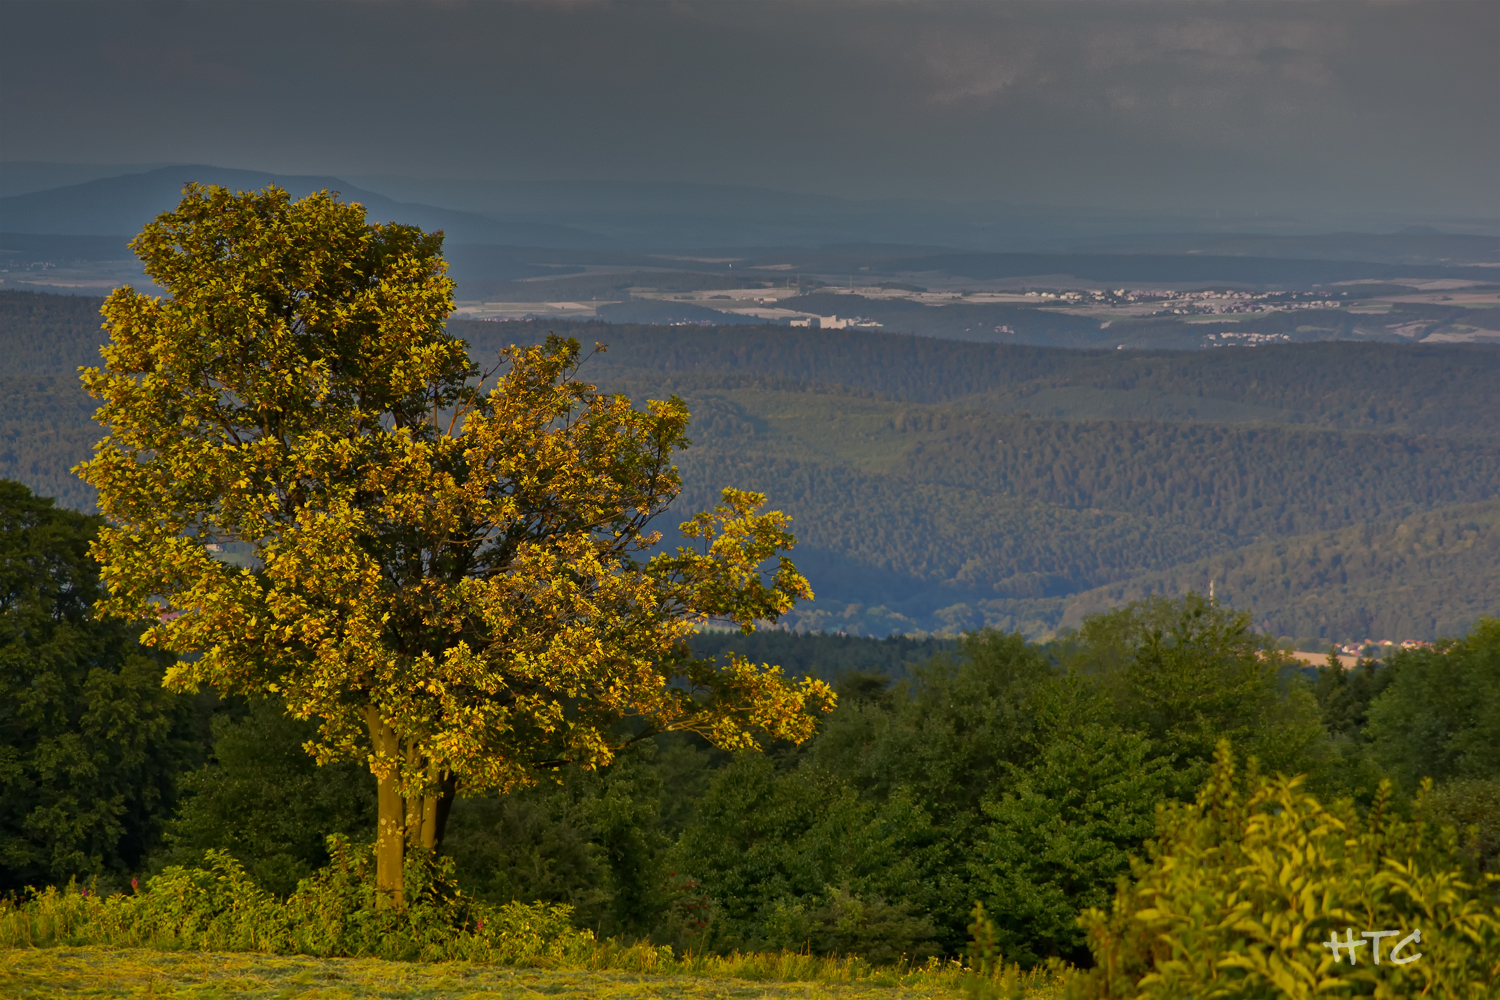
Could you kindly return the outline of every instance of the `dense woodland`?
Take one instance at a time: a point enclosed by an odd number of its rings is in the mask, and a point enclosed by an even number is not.
[[[797,519],[803,561],[823,599],[808,611],[807,624],[848,628],[837,601],[885,606],[909,620],[1013,627],[1038,620],[1057,622],[1070,595],[1132,580],[1135,594],[1151,592],[1166,571],[1200,589],[1216,576],[1222,593],[1267,621],[1266,599],[1276,599],[1276,635],[1366,638],[1361,622],[1380,620],[1400,638],[1430,638],[1470,621],[1454,614],[1493,607],[1482,555],[1494,545],[1492,520],[1481,515],[1449,560],[1376,558],[1363,529],[1453,507],[1492,503],[1497,483],[1496,448],[1476,440],[1261,425],[1025,419],[970,410],[905,406],[833,394],[718,388],[693,393],[688,378],[672,382],[700,417],[697,445],[681,461],[692,501],[700,502],[725,482],[754,481]],[[1350,565],[1381,565],[1390,575],[1367,574],[1368,583],[1407,593],[1394,607],[1342,579],[1277,572],[1274,588],[1261,574],[1230,573],[1246,559],[1238,550],[1278,540],[1282,550],[1328,549],[1328,533],[1360,528],[1337,538]]]
[[[882,960],[961,953],[976,899],[993,915],[1003,954],[1028,965],[1053,956],[1088,964],[1078,913],[1106,903],[1155,828],[1157,803],[1191,800],[1207,776],[1221,738],[1269,771],[1303,772],[1315,793],[1370,807],[1382,775],[1394,780],[1395,797],[1379,808],[1469,829],[1451,855],[1473,878],[1500,868],[1500,621],[1487,619],[1457,644],[1401,653],[1386,663],[1308,671],[1282,662],[1245,616],[1195,595],[1151,599],[1093,617],[1044,646],[990,630],[957,641],[718,633],[700,636],[700,655],[746,652],[834,678],[841,699],[810,742],[735,756],[689,736],[663,736],[641,744],[606,770],[545,772],[530,790],[458,800],[443,848],[465,890],[485,900],[566,901],[583,927],[702,951],[784,947]],[[283,895],[330,860],[328,834],[367,838],[375,805],[372,778],[358,763],[318,767],[302,748],[314,723],[287,719],[278,703],[163,691],[163,658],[140,649],[133,629],[89,616],[99,579],[84,547],[98,520],[64,510],[10,482],[0,483],[0,662],[7,754],[0,780],[0,890],[92,877],[101,891],[226,848],[259,884]],[[1419,805],[1411,800],[1424,776],[1438,783]]]
[[[1488,562],[1500,538],[1493,511],[1500,484],[1500,351],[1477,347],[1337,342],[1209,351],[1085,351],[977,343],[859,331],[453,322],[477,359],[491,358],[505,344],[539,340],[551,327],[609,348],[585,362],[582,376],[637,399],[681,395],[693,412],[692,447],[680,455],[687,508],[710,503],[725,484],[755,488],[795,518],[796,558],[819,598],[792,614],[794,627],[866,634],[945,633],[987,625],[1042,636],[1122,599],[1203,589],[1213,579],[1221,599],[1252,612],[1258,627],[1309,646],[1367,638],[1436,639],[1499,609]],[[0,471],[77,510],[91,510],[93,494],[69,472],[101,433],[71,372],[98,359],[98,299],[0,292]]]

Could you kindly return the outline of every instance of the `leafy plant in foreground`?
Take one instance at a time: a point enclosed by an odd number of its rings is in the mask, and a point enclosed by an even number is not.
[[[1133,863],[1134,880],[1119,887],[1111,912],[1091,908],[1082,917],[1096,966],[1076,982],[1074,995],[1082,998],[1300,1000],[1329,993],[1396,1000],[1420,995],[1480,1000],[1500,977],[1500,877],[1467,880],[1455,830],[1397,816],[1387,783],[1367,816],[1345,800],[1326,807],[1302,788],[1302,778],[1238,776],[1227,743],[1220,745],[1210,779],[1193,804],[1165,803],[1158,814],[1158,833],[1147,858]],[[1397,931],[1397,936],[1383,940],[1384,962],[1375,965],[1368,932]],[[1416,930],[1421,932],[1402,957],[1422,956],[1405,964],[1392,963],[1393,946]],[[1329,941],[1360,943],[1361,962],[1351,965],[1347,951],[1334,951]]]

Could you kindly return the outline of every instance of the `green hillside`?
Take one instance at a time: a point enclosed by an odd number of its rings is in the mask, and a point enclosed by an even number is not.
[[[1077,595],[1110,584],[1142,593],[1161,589],[1137,579],[1177,567],[1191,567],[1184,577],[1206,587],[1205,561],[1271,541],[1332,532],[1354,554],[1374,544],[1371,526],[1500,496],[1500,447],[1483,441],[1293,427],[1024,419],[969,409],[923,406],[832,391],[727,387],[721,378],[700,389],[684,376],[652,385],[639,377],[618,383],[634,396],[681,394],[696,414],[696,444],[681,459],[689,506],[708,504],[724,484],[751,484],[792,515],[800,540],[798,559],[820,596],[798,622],[827,629],[950,629],[988,624],[1043,632],[1063,622]],[[1420,603],[1404,597],[1401,639],[1463,627],[1500,595],[1444,598],[1464,583],[1438,560],[1404,560],[1369,572],[1394,587],[1416,587]],[[1278,619],[1277,635],[1361,638],[1384,610],[1357,604],[1365,592],[1314,577],[1297,588],[1326,594],[1318,623]],[[1234,586],[1227,596],[1261,616],[1262,592]]]
[[[1152,594],[1179,595],[1192,590],[1203,591],[1213,579],[1217,594],[1237,607],[1254,609],[1261,630],[1289,638],[1341,636],[1376,639],[1460,634],[1469,623],[1500,608],[1500,500],[1486,503],[1438,508],[1395,521],[1271,540],[1072,596],[1064,608],[1062,623],[1074,626],[1089,614]]]
[[[685,510],[710,504],[726,484],[759,490],[795,518],[798,565],[809,575],[819,599],[793,614],[794,626],[857,634],[946,633],[987,624],[1042,635],[1109,604],[1153,592],[1202,588],[1211,576],[1223,596],[1278,634],[1323,639],[1430,638],[1497,611],[1494,504],[1500,496],[1500,350],[1337,342],[1198,352],[1084,351],[988,344],[857,331],[586,325],[559,326],[560,331],[610,347],[586,362],[585,377],[639,399],[679,394],[692,406],[694,447],[680,455]],[[87,455],[99,432],[72,372],[98,358],[98,300],[0,291],[0,472],[79,510],[92,507],[93,495],[66,470]],[[549,328],[537,323],[453,323],[481,362],[510,342],[538,340]]]
[[[855,674],[875,674],[893,678],[909,677],[913,666],[927,663],[937,655],[957,653],[959,646],[958,640],[931,637],[919,638],[892,636],[880,639],[825,633],[800,633],[777,629],[762,629],[748,635],[732,630],[704,630],[696,633],[690,643],[695,654],[702,657],[723,657],[732,652],[758,663],[778,664],[790,676],[814,676],[836,683]]]
[[[0,376],[70,373],[79,366],[98,363],[98,347],[108,341],[99,312],[103,298],[56,295],[24,291],[0,291],[0,336],[4,347],[0,352]]]
[[[1302,423],[1351,429],[1388,429],[1450,434],[1500,434],[1500,350],[1486,347],[1331,342],[1206,351],[1091,351],[954,341],[866,331],[806,331],[777,327],[671,327],[570,323],[454,321],[450,326],[471,343],[476,358],[492,357],[505,343],[537,341],[553,330],[610,346],[592,365],[596,368],[637,368],[656,373],[743,373],[841,385],[914,402],[974,404],[989,409],[1079,419],[1113,417]],[[0,290],[0,375],[57,374],[97,361],[97,348],[103,341],[96,298]]]

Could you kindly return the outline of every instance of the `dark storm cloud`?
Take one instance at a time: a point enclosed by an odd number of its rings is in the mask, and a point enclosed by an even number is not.
[[[1500,5],[1489,3],[1022,3],[364,3],[10,3],[3,7],[3,112],[6,159],[124,162],[196,161],[285,172],[515,178],[670,179],[752,184],[856,195],[927,196],[1160,208],[1293,210],[1311,206],[1494,215],[1500,154]]]

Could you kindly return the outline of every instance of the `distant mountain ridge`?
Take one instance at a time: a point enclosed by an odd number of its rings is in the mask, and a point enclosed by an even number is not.
[[[185,182],[213,184],[239,190],[258,190],[273,185],[285,188],[295,199],[317,190],[339,191],[345,200],[363,203],[372,221],[393,221],[446,232],[449,242],[569,248],[606,248],[613,243],[606,237],[576,229],[525,220],[498,220],[473,213],[397,201],[330,176],[293,176],[201,165],[182,165],[93,180],[78,184],[0,198],[0,232],[70,236],[133,236],[149,221],[177,205]]]
[[[604,233],[622,243],[640,246],[715,248],[797,244],[808,246],[858,242],[949,247],[971,251],[1071,253],[1110,252],[1200,253],[1401,263],[1458,264],[1492,261],[1500,230],[1497,220],[1445,219],[1443,231],[1414,225],[1392,234],[1400,220],[1380,219],[1377,232],[1363,232],[1373,219],[1200,215],[1138,212],[1093,206],[1028,205],[990,200],[953,202],[934,197],[863,199],[741,185],[654,181],[562,180],[440,180],[354,175],[353,182],[403,201],[446,205],[484,214],[524,216]]]
[[[447,231],[451,242],[534,247],[696,251],[719,257],[726,248],[812,247],[880,245],[897,254],[900,247],[970,253],[1119,254],[1191,254],[1445,266],[1500,262],[1500,239],[1491,223],[1450,219],[1452,233],[1414,226],[1397,233],[1338,232],[1309,234],[1310,219],[1219,218],[1144,214],[1075,206],[1029,206],[992,201],[951,202],[933,198],[855,199],[742,185],[649,181],[522,180],[431,180],[386,176],[289,175],[202,165],[107,165],[0,162],[0,231],[65,235],[133,234],[174,196],[187,170],[193,179],[252,187],[275,181],[297,194],[327,186],[364,202],[375,214]],[[147,211],[119,211],[97,204],[77,212],[45,196],[52,193],[86,202],[118,180],[164,175],[170,183],[151,200]]]
[[[110,177],[141,173],[174,165],[168,162],[133,164],[65,163],[42,161],[0,161],[0,198],[42,191]]]

